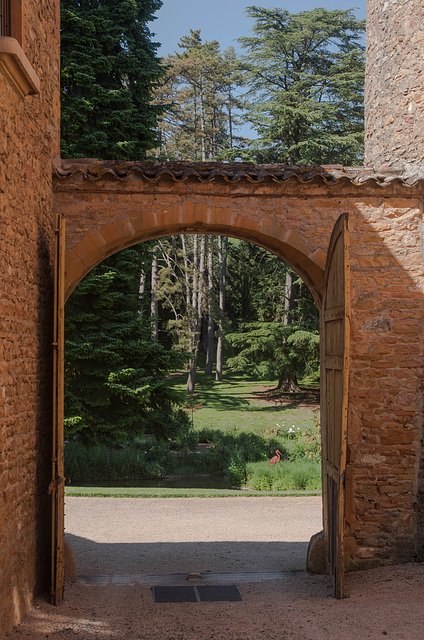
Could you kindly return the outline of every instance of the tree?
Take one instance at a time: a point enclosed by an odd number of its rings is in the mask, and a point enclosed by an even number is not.
[[[318,367],[319,357],[319,334],[289,325],[272,322],[243,323],[238,333],[227,334],[227,340],[238,354],[228,360],[228,366],[237,372],[254,374],[263,379],[269,379],[278,378],[277,388],[286,391],[299,391],[298,378],[312,371]]]
[[[219,288],[218,309],[219,307],[218,324],[217,351],[216,356],[216,381],[222,381],[223,359],[224,327],[225,301],[226,289],[227,265],[228,237],[224,237],[218,236],[218,249],[219,271]]]
[[[232,324],[232,331],[226,337],[234,355],[226,362],[233,370],[245,373],[253,373],[264,379],[278,378],[278,388],[292,391],[298,389],[298,378],[318,369],[319,321],[319,314],[310,292],[300,278],[276,256],[258,246],[232,239],[229,245],[227,299],[227,313]]]
[[[163,82],[157,91],[156,100],[159,105],[171,104],[159,122],[159,134],[160,146],[156,155],[162,159],[170,159],[204,161],[226,157],[227,153],[241,141],[235,133],[238,122],[238,114],[242,107],[240,99],[236,95],[236,91],[241,81],[236,54],[232,47],[222,53],[218,41],[203,42],[200,30],[190,30],[189,35],[182,37],[178,45],[180,50],[165,60],[168,70]]]
[[[172,425],[175,415],[174,407],[176,397],[166,384],[167,373],[178,363],[178,355],[168,351],[156,340],[152,339],[152,326],[148,314],[140,315],[139,287],[140,283],[140,263],[146,259],[146,247],[140,246],[117,253],[91,271],[73,293],[66,305],[65,326],[66,347],[65,352],[65,427],[67,435],[76,434],[85,442],[102,441],[111,443],[121,440],[130,435],[139,434],[147,430],[161,436]]]
[[[152,42],[147,24],[162,4],[161,0],[61,0],[61,60],[62,154],[66,157],[97,157],[101,159],[144,159],[148,150],[156,146],[157,119],[162,112],[162,107],[153,103],[154,90],[165,71],[155,53],[159,45]]]
[[[253,36],[240,38],[240,42],[247,52],[244,57],[245,81],[251,101],[247,119],[258,133],[258,139],[251,144],[250,151],[257,162],[283,162],[289,164],[328,164],[332,163],[355,164],[361,161],[363,150],[363,124],[364,48],[360,40],[365,30],[365,21],[356,19],[352,11],[318,9],[292,14],[285,9],[250,6],[246,9],[248,16],[254,19]]]

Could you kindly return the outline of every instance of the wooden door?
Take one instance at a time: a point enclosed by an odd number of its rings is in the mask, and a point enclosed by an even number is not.
[[[328,252],[325,272],[323,302],[321,316],[321,362],[322,396],[321,417],[323,452],[323,493],[324,527],[326,538],[326,549],[329,572],[333,582],[336,598],[344,598],[344,532],[345,510],[345,481],[347,438],[349,355],[350,317],[349,245],[348,224],[348,215],[344,214],[336,221],[331,238]]]
[[[52,454],[52,479],[49,489],[52,499],[52,534],[51,557],[51,604],[60,605],[63,599],[64,577],[64,460],[63,405],[64,395],[63,391],[64,369],[64,290],[65,250],[65,219],[58,214],[56,224],[55,239],[54,297],[53,363],[53,431]]]

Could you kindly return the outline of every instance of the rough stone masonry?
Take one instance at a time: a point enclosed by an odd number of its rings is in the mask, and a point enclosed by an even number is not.
[[[423,5],[421,0],[368,0],[366,111],[366,167],[358,172],[318,170],[311,181],[300,179],[296,170],[289,178],[252,180],[248,174],[236,181],[217,176],[204,182],[196,176],[176,180],[171,169],[152,181],[133,168],[122,172],[102,166],[76,169],[56,162],[55,195],[56,210],[67,202],[70,227],[67,261],[69,290],[99,259],[140,239],[179,230],[219,230],[248,239],[257,239],[299,269],[319,301],[326,247],[332,223],[338,212],[348,211],[351,219],[352,283],[352,351],[346,529],[348,540],[348,563],[354,568],[421,558],[424,538],[422,431],[423,346],[423,267],[422,244],[424,129],[423,70]],[[50,531],[48,490],[50,461],[52,355],[51,350],[53,221],[52,162],[59,150],[59,0],[11,0],[13,11],[23,11],[24,34],[21,39],[0,36],[0,560],[0,639],[24,616],[36,593],[48,588]]]

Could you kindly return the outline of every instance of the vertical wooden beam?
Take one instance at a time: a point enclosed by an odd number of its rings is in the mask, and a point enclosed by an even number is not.
[[[24,23],[23,0],[10,0],[11,13],[10,32],[11,37],[15,38],[23,49],[24,47]]]
[[[63,598],[64,576],[64,435],[63,431],[64,403],[64,392],[63,388],[64,372],[64,295],[65,273],[65,219],[58,214],[56,223],[54,285],[54,323],[53,346],[53,417],[52,450],[52,479],[49,490],[52,498],[51,591],[51,602],[55,605],[61,605]]]

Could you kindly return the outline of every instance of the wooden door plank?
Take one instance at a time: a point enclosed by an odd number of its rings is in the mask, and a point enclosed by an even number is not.
[[[321,314],[321,367],[323,403],[322,408],[323,468],[323,493],[324,525],[326,536],[327,559],[336,597],[341,599],[344,594],[344,532],[345,510],[345,481],[347,438],[349,354],[350,320],[350,300],[348,214],[343,214],[336,222],[329,245],[324,282],[323,304]]]
[[[53,341],[53,411],[52,456],[52,479],[49,490],[52,497],[51,576],[51,602],[55,605],[60,605],[63,599],[64,577],[64,437],[63,429],[64,393],[63,387],[64,373],[64,294],[65,272],[65,219],[59,214],[56,219],[54,285],[54,318]]]

